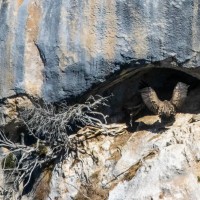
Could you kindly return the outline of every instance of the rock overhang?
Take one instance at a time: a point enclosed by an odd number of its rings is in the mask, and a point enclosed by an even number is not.
[[[79,96],[102,82],[106,82],[109,77],[122,70],[126,63],[132,62],[145,64],[158,62],[174,57],[179,65],[178,70],[196,68],[200,67],[200,56],[199,52],[200,30],[199,20],[200,16],[198,1],[194,0],[180,1],[153,1],[143,2],[138,0],[134,1],[107,1],[103,2],[99,0],[86,2],[78,1],[76,2],[59,0],[55,2],[33,0],[35,1],[19,1],[14,3],[10,1],[1,3],[2,27],[0,34],[7,37],[2,37],[1,46],[1,53],[2,57],[0,63],[2,70],[0,96],[3,98],[15,94],[11,89],[16,88],[24,89],[27,94],[39,97],[52,102]],[[22,92],[17,89],[17,93]]]

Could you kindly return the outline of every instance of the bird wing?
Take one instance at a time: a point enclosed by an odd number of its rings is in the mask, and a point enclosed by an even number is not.
[[[188,89],[189,85],[186,84],[181,82],[178,82],[173,91],[172,97],[170,101],[175,107],[179,109],[183,104],[187,96]]]
[[[148,108],[150,110],[156,114],[158,113],[159,106],[160,102],[161,102],[157,96],[156,92],[150,87],[146,87],[140,90],[141,96],[143,100],[143,101]]]

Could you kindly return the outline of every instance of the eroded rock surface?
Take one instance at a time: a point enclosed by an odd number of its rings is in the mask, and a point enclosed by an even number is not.
[[[103,83],[100,87],[109,93],[114,92],[116,99],[110,109],[116,108],[111,121],[119,121],[122,108],[129,100],[137,104],[135,94],[138,90],[138,85],[140,78],[138,74],[141,67],[154,68],[171,68],[186,72],[200,79],[199,67],[200,63],[200,9],[198,0],[152,0],[147,1],[135,0],[131,1],[127,0],[87,0],[0,0],[0,65],[1,73],[0,77],[1,121],[0,125],[5,127],[8,134],[16,135],[18,115],[17,110],[20,106],[29,106],[30,100],[17,95],[24,94],[53,102],[66,98],[77,97],[97,85]],[[153,126],[145,127],[140,123],[136,132],[125,132],[117,137],[109,136],[99,136],[90,140],[85,144],[88,154],[78,154],[77,159],[69,158],[60,166],[53,171],[52,178],[50,173],[45,179],[51,181],[50,188],[44,187],[46,191],[50,191],[48,199],[60,200],[73,199],[107,199],[114,200],[131,199],[135,200],[152,199],[199,199],[200,195],[200,163],[199,134],[200,123],[197,117],[192,118],[192,114],[177,115],[176,123],[165,131],[161,127]],[[151,70],[151,75],[144,74],[144,79],[150,80],[153,86],[168,86],[172,87],[175,82],[182,80],[192,83],[192,79],[182,76],[178,77],[176,72],[164,73]],[[186,101],[184,112],[199,113],[198,92],[193,90],[190,100],[195,96],[197,100],[193,103]],[[115,87],[112,92],[106,89],[125,79],[127,83]],[[151,115],[150,122],[155,121]],[[145,123],[147,118],[141,119]],[[109,78],[109,87],[106,83]],[[98,87],[95,91],[100,91]],[[28,199],[33,199],[31,195]]]
[[[10,96],[16,93],[21,93],[25,92],[32,95],[42,97],[49,101],[57,101],[61,99],[79,95],[86,91],[94,85],[105,81],[108,76],[122,69],[124,64],[129,63],[133,69],[155,61],[161,61],[172,57],[179,63],[179,67],[186,68],[197,68],[200,64],[200,47],[199,43],[200,39],[200,12],[198,0],[186,0],[182,1],[176,0],[169,1],[165,0],[142,1],[138,0],[131,1],[111,0],[107,1],[97,0],[81,1],[83,0],[59,0],[53,1],[47,0],[0,0],[0,53],[1,57],[0,62],[1,71],[0,86],[0,97],[2,98]],[[174,66],[174,61],[169,61],[166,67]]]
[[[177,114],[176,121],[173,126],[169,126],[164,131],[163,127],[157,127],[151,124],[147,130],[140,130],[132,133],[127,131],[117,137],[101,136],[88,142],[86,145],[92,154],[79,154],[79,160],[75,161],[69,158],[62,166],[63,173],[57,168],[53,173],[49,198],[62,200],[71,199],[86,199],[133,200],[163,199],[198,200],[200,195],[200,132],[200,121],[196,120],[191,123],[192,114]],[[157,117],[151,116],[155,121],[157,121]],[[143,122],[146,122],[144,117]]]

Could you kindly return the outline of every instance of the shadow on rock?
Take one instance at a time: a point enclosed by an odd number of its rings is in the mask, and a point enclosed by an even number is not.
[[[129,131],[131,132],[140,131],[147,131],[151,132],[155,134],[160,134],[169,129],[170,126],[173,125],[173,122],[161,122],[158,120],[152,124],[147,124],[143,122],[134,122],[132,127],[129,127]]]

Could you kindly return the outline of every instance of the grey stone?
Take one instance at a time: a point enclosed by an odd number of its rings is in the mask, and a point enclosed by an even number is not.
[[[199,182],[199,143],[200,133],[199,131],[200,125],[199,121],[191,123],[187,121],[192,118],[192,114],[177,114],[175,124],[161,134],[148,131],[140,131],[132,133],[128,137],[124,134],[120,135],[115,138],[107,136],[97,140],[93,140],[87,143],[88,149],[92,150],[98,158],[98,163],[93,162],[90,156],[83,155],[80,157],[82,161],[77,163],[71,167],[74,160],[70,158],[61,166],[65,176],[58,174],[56,169],[53,173],[51,184],[51,191],[49,195],[49,199],[57,198],[61,200],[68,199],[81,199],[85,197],[92,199],[98,199],[105,198],[111,200],[133,200],[170,199],[191,199],[198,200],[200,195]],[[106,148],[101,148],[103,144],[106,144]],[[168,146],[169,140],[171,144]],[[122,143],[118,141],[124,141]]]
[[[171,1],[165,0],[161,0],[143,1],[139,0],[111,1],[92,0],[86,1],[79,0],[75,1],[69,0],[46,1],[30,0],[18,1],[14,2],[10,0],[6,1],[0,0],[0,18],[1,22],[0,37],[1,72],[0,85],[0,96],[3,98],[15,94],[12,89],[19,86],[29,94],[35,96],[41,97],[48,101],[57,101],[61,99],[76,97],[87,91],[93,87],[106,81],[108,77],[124,69],[125,65],[133,69],[138,67],[142,68],[146,64],[167,59],[173,57],[179,65],[179,69],[194,68],[198,68],[200,64],[200,17],[199,4],[198,0]],[[167,64],[172,67],[170,62]]]

